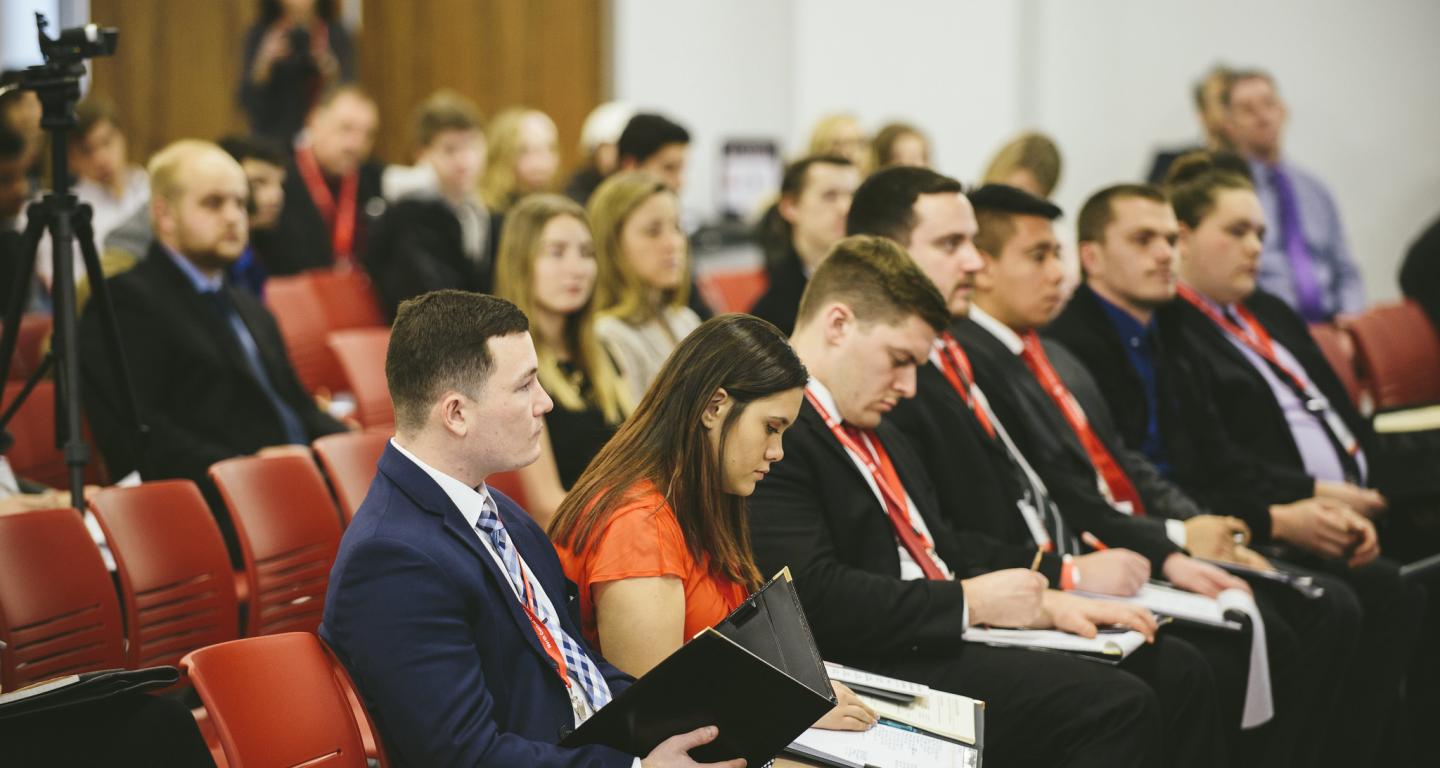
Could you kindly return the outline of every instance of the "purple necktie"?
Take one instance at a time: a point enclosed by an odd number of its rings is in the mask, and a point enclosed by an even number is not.
[[[1285,248],[1298,303],[1297,310],[1309,322],[1321,322],[1329,319],[1323,300],[1322,292],[1316,277],[1310,252],[1305,240],[1298,203],[1291,180],[1279,165],[1269,169],[1279,208],[1281,234]]]

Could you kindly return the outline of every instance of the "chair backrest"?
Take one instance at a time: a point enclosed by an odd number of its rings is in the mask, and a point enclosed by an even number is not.
[[[523,485],[517,470],[492,474],[485,478],[487,484],[503,493],[514,501],[523,509],[527,508],[527,501]]]
[[[1411,301],[1374,306],[1349,321],[1348,326],[1354,339],[1361,370],[1369,384],[1376,408],[1389,409],[1440,402],[1440,337],[1419,305]]]
[[[120,613],[115,591],[100,554],[77,511],[63,508],[14,512],[0,515],[0,640],[5,644],[0,653],[0,687],[9,690],[51,677],[125,666]]]
[[[216,729],[227,760],[231,766],[309,766],[365,768],[367,762],[361,736],[351,705],[332,667],[332,660],[315,634],[294,632],[222,643],[191,652],[181,660]]]
[[[93,494],[89,504],[104,533],[117,565],[127,636],[127,667],[176,665],[182,655],[198,648],[238,638],[239,616],[233,576],[227,550],[215,520],[197,486],[189,480],[165,480],[126,488],[110,487]]]
[[[716,269],[702,273],[697,279],[697,286],[707,304],[717,312],[747,312],[763,294],[768,286],[768,276],[764,269],[724,270]]]
[[[365,327],[385,327],[385,322],[368,278],[360,272],[315,271],[294,275],[273,278],[266,282],[265,301],[276,319],[292,363],[303,385],[310,391],[345,392],[345,378],[338,362],[325,342],[331,331]]]
[[[37,369],[43,357],[43,351],[52,329],[52,319],[50,315],[41,313],[30,313],[22,316],[17,337],[17,346],[8,376],[9,380],[24,380]]]
[[[353,518],[369,489],[377,470],[377,463],[389,439],[388,432],[366,431],[328,435],[317,439],[312,445],[332,485],[340,504],[342,514],[347,525]]]
[[[1358,370],[1354,342],[1347,330],[1330,323],[1318,323],[1310,325],[1310,334],[1341,381],[1352,403],[1359,406],[1362,400],[1363,389]]]
[[[244,635],[251,636],[296,631],[315,631],[319,626],[330,572],[341,535],[340,518],[320,473],[312,458],[300,454],[266,457],[241,457],[218,462],[209,470],[232,517],[250,586]]]
[[[52,487],[68,487],[69,480],[63,452],[56,446],[55,419],[55,390],[53,381],[43,380],[37,384],[6,429],[16,441],[5,455],[17,476]],[[85,469],[86,483],[106,483],[105,467],[84,424],[84,439],[91,447],[91,458]],[[23,382],[9,381],[4,385],[4,399],[0,409],[7,409],[23,387]]]
[[[345,388],[354,395],[356,402],[355,418],[365,427],[388,429],[394,426],[394,412],[385,373],[385,362],[390,334],[388,327],[343,330],[331,332],[328,336],[328,346],[338,361],[346,382]]]

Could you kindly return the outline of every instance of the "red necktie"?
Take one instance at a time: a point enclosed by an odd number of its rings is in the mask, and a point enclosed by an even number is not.
[[[1081,442],[1089,458],[1115,502],[1129,502],[1135,516],[1144,516],[1144,506],[1134,485],[1106,447],[1090,427],[1084,413],[1049,361],[1038,336],[1033,330],[1023,336],[1024,347],[1021,357],[1047,393],[1060,409]]]
[[[928,579],[937,580],[946,580],[947,576],[935,561],[931,545],[915,527],[910,518],[903,484],[888,454],[874,432],[844,425],[843,429],[860,449],[866,452],[879,471],[874,474],[874,479],[881,484],[886,510],[897,538]]]
[[[985,410],[973,397],[973,370],[967,356],[950,333],[946,331],[941,336],[939,343],[938,356],[940,363],[939,370],[973,413],[982,427],[992,439],[998,435]]]

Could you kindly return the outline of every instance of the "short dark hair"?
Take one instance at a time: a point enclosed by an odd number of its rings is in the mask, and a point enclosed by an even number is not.
[[[637,163],[643,163],[668,145],[677,144],[689,144],[691,139],[690,134],[684,127],[664,116],[653,113],[640,113],[632,117],[619,138],[617,145],[618,156],[621,161],[632,159]]]
[[[108,122],[118,130],[119,126],[117,111],[113,102],[104,96],[92,93],[76,105],[75,112],[77,122],[74,129],[68,134],[69,144],[74,145],[82,141],[98,125]]]
[[[951,320],[945,300],[935,286],[898,243],[885,237],[854,234],[840,241],[816,270],[807,284],[797,312],[797,327],[806,323],[828,302],[840,301],[848,305],[859,321],[864,323],[877,322],[893,324],[910,315],[918,316],[938,332],[944,330]]]
[[[423,101],[416,110],[412,119],[415,143],[418,148],[428,148],[440,133],[450,131],[481,132],[481,118],[478,106],[470,99],[451,89],[441,88]]]
[[[491,372],[493,361],[488,346],[489,339],[529,331],[528,318],[512,302],[493,296],[456,290],[439,290],[403,302],[398,309],[388,345],[385,372],[399,431],[412,431],[421,428],[434,401],[445,390],[461,391],[476,397]]]
[[[1148,200],[1164,205],[1169,203],[1168,197],[1157,187],[1146,184],[1123,183],[1110,186],[1097,191],[1084,203],[1077,218],[1077,241],[1081,243],[1088,242],[1101,242],[1104,238],[1106,229],[1114,220],[1114,203],[1119,200],[1136,198]]]
[[[283,168],[287,165],[288,153],[283,144],[272,138],[259,136],[231,135],[218,139],[217,144],[237,161],[256,160]]]
[[[798,198],[803,192],[806,186],[809,169],[816,165],[831,165],[847,167],[854,167],[853,163],[847,158],[834,154],[807,155],[785,166],[779,195],[783,198]]]
[[[27,148],[27,142],[24,136],[2,120],[0,120],[0,161],[14,160],[23,156]]]
[[[846,232],[851,235],[867,234],[881,236],[902,244],[908,243],[917,221],[913,209],[919,197],[930,194],[963,193],[963,186],[959,181],[926,168],[902,166],[894,166],[877,171],[868,177],[855,192],[847,217]]]
[[[1172,164],[1166,176],[1165,187],[1178,220],[1193,229],[1212,211],[1222,191],[1234,189],[1253,190],[1253,183],[1247,162],[1234,153],[1197,151],[1183,155]]]
[[[1017,215],[1039,216],[1052,221],[1062,216],[1062,210],[1054,204],[1015,187],[1002,184],[987,184],[971,192],[969,198],[975,210],[978,227],[975,243],[979,250],[997,258],[1014,232],[1013,217]]]
[[[929,140],[917,126],[903,122],[892,122],[881,127],[876,133],[871,145],[873,168],[882,169],[891,165],[893,152],[898,141],[908,135],[919,137],[925,145],[927,157],[929,153]]]

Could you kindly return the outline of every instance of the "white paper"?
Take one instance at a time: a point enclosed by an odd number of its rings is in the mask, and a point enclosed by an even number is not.
[[[879,768],[975,768],[979,762],[977,750],[934,737],[884,724],[878,724],[864,732],[807,729],[792,746],[834,757],[862,766],[875,766]]]
[[[1040,648],[1110,656],[1118,659],[1127,657],[1145,643],[1144,635],[1136,631],[1102,632],[1094,638],[1086,638],[1073,634],[1056,630],[1023,630],[970,627],[965,630],[962,639],[968,642],[977,642],[991,645]]]
[[[1156,584],[1145,584],[1137,595],[1126,597],[1098,594],[1077,590],[1073,594],[1099,600],[1133,603],[1148,609],[1156,614],[1213,626],[1237,630],[1243,629],[1242,625],[1225,617],[1225,608],[1215,599],[1194,593]]]
[[[1244,591],[1237,589],[1227,589],[1218,596],[1217,601],[1224,610],[1238,610],[1249,617],[1252,629],[1250,664],[1245,703],[1242,715],[1242,728],[1247,729],[1258,727],[1273,718],[1274,711],[1264,623],[1252,596]]]
[[[847,684],[854,684],[916,697],[921,697],[930,692],[930,687],[921,684],[884,676],[844,666],[831,662],[825,662],[828,675],[834,681]]]

